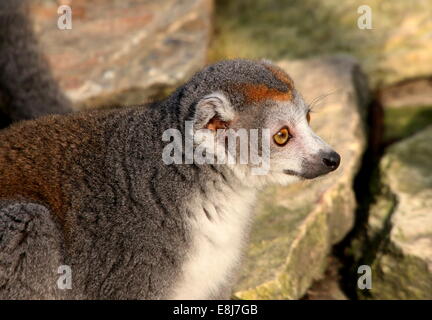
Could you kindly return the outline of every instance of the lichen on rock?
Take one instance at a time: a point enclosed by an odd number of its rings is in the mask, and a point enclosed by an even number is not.
[[[371,265],[373,277],[373,288],[367,292],[367,298],[380,299],[432,299],[432,151],[432,125],[419,133],[391,146],[386,152],[380,163],[380,191],[375,196],[375,200],[370,208],[367,232],[367,238],[369,245],[365,247],[363,260]],[[359,291],[361,297],[363,292]]]

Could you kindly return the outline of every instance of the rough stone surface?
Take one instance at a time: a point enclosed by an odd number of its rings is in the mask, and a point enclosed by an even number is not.
[[[340,260],[331,255],[328,259],[328,267],[323,278],[316,281],[311,286],[307,291],[306,295],[301,299],[308,300],[348,300],[348,298],[343,291],[341,287],[341,269],[343,265]]]
[[[32,12],[34,17],[35,27],[43,50],[52,65],[53,71],[62,88],[74,103],[81,105],[126,104],[130,105],[141,103],[162,91],[176,86],[185,80],[205,63],[210,30],[212,0],[186,0],[182,1],[170,0],[147,1],[137,0],[102,0],[88,1],[82,0],[66,1],[38,0],[33,2]],[[57,26],[58,15],[57,10],[58,6],[63,3],[72,6],[72,30],[59,30]]]
[[[432,77],[430,78],[422,79],[418,79],[403,83],[395,84],[397,85],[390,86],[381,91],[379,98],[382,105],[388,108],[403,108],[409,106],[432,106]]]
[[[375,299],[432,299],[432,152],[432,125],[421,132],[390,147],[380,162],[380,172],[379,191],[370,210],[368,225],[368,235],[370,246],[367,252],[366,262],[372,264],[373,285],[368,297]]]
[[[311,126],[342,155],[341,166],[336,172],[314,181],[306,181],[286,187],[270,187],[263,192],[257,206],[255,223],[251,235],[251,241],[240,278],[234,296],[243,299],[296,299],[303,296],[313,280],[321,277],[327,264],[327,257],[332,244],[340,241],[353,226],[356,203],[352,188],[353,180],[359,166],[359,161],[365,146],[365,138],[363,116],[367,99],[367,88],[365,80],[354,60],[345,56],[336,56],[295,62],[283,61],[278,64],[293,77],[296,86],[308,102],[318,97],[322,98],[312,114]]]
[[[380,50],[380,54],[376,56],[378,62],[375,67],[376,76],[376,80],[382,82],[382,86],[396,83],[410,79],[416,79],[424,77],[430,77],[432,74],[432,21],[431,16],[432,6],[432,2],[428,0],[398,1],[385,0],[387,1],[374,0],[373,11],[375,24],[374,28],[382,30],[377,32],[384,41],[381,45],[376,45]]]
[[[380,91],[378,98],[383,107],[384,115],[384,142],[387,144],[409,136],[425,128],[428,124],[432,123],[432,78],[427,79],[419,79],[390,86]]]
[[[219,0],[216,9],[217,14],[216,27],[219,31],[211,49],[211,57],[216,58],[239,56],[259,58],[263,57],[275,59],[282,57],[299,58],[339,52],[345,52],[351,54],[361,61],[362,67],[370,77],[371,87],[382,87],[409,80],[432,76],[432,2],[428,0],[370,0],[366,1],[362,0],[292,0],[288,1],[272,0],[255,0],[253,7],[248,0],[225,1]],[[360,29],[357,22],[362,22],[366,9],[370,9],[371,29]]]
[[[432,123],[432,104],[427,106],[407,105],[404,107],[391,108],[393,107],[384,107],[384,133],[383,140],[385,144],[388,144],[410,136],[420,131]]]

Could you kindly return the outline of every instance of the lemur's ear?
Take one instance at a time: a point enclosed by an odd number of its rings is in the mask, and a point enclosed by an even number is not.
[[[196,106],[194,119],[195,121],[195,130],[204,129],[208,129],[213,130],[229,128],[231,122],[234,118],[235,115],[234,110],[226,95],[220,92],[216,92],[206,96],[199,101]]]

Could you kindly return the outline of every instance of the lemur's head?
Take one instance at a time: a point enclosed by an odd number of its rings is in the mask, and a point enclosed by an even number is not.
[[[294,87],[293,81],[283,70],[267,61],[230,60],[217,63],[206,68],[197,74],[183,87],[181,103],[184,107],[185,117],[194,120],[194,130],[208,129],[217,147],[223,145],[225,151],[228,147],[227,140],[240,129],[246,129],[249,139],[253,138],[250,129],[258,129],[258,138],[267,130],[266,140],[257,144],[249,144],[249,151],[258,151],[260,155],[267,148],[270,160],[270,166],[266,176],[272,181],[287,183],[303,178],[310,179],[326,174],[338,168],[340,161],[340,156],[332,148],[313,132],[309,124],[311,120],[310,109],[301,96]],[[246,164],[242,164],[238,153],[235,167],[249,168],[245,171],[257,166],[250,161]],[[239,142],[235,147],[236,153],[241,152]]]

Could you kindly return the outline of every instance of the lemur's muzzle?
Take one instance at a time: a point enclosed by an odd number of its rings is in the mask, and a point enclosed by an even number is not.
[[[339,154],[332,150],[330,151],[322,151],[313,156],[310,160],[304,161],[302,168],[302,172],[301,176],[307,179],[312,179],[317,177],[328,173],[335,170],[339,167],[340,161],[341,159]]]

